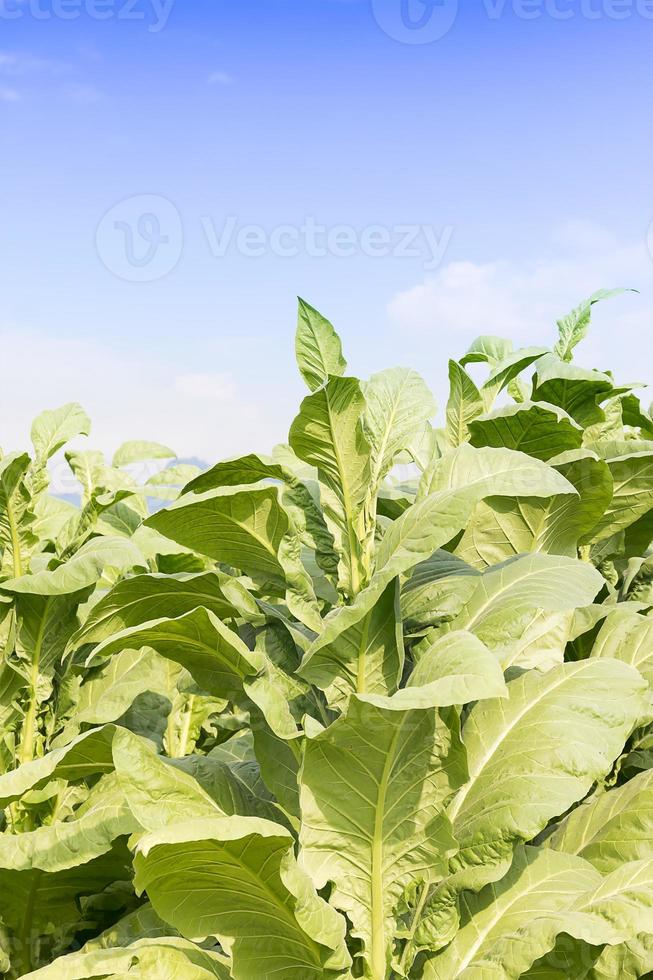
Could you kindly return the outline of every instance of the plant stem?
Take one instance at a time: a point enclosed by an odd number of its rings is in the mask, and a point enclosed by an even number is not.
[[[34,647],[29,679],[30,685],[29,703],[23,724],[20,754],[18,760],[23,764],[32,761],[34,756],[38,705],[38,683],[41,653],[50,604],[52,600],[48,598],[45,605]]]

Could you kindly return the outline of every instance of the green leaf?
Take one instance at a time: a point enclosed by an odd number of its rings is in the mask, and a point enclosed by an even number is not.
[[[597,371],[581,369],[550,354],[543,357],[537,363],[532,399],[538,402],[544,402],[558,406],[570,415],[580,426],[585,427],[602,422],[605,417],[598,403],[608,398],[614,390],[613,380],[607,375]]]
[[[647,771],[636,776],[620,787],[604,792],[598,792],[570,813],[545,843],[547,847],[581,856],[603,873],[613,871],[626,862],[645,860],[653,860],[653,771]]]
[[[537,551],[571,557],[576,556],[578,547],[597,524],[612,499],[613,483],[607,464],[585,449],[556,456],[550,462],[576,490],[578,495],[560,494],[544,499],[532,497],[500,498],[489,498],[478,504],[462,538],[456,548],[456,553],[469,564],[481,569],[520,554]]]
[[[201,495],[187,494],[167,509],[160,511],[148,519],[146,525],[186,547],[241,570],[284,594],[291,609],[305,624],[319,631],[321,622],[310,578],[300,562],[300,543],[297,531],[282,504],[277,486],[256,484],[244,489],[227,487],[209,491]]]
[[[360,620],[340,633],[312,648],[303,659],[299,672],[301,676],[326,692],[329,702],[334,706],[342,707],[353,692],[364,693],[389,694],[395,691],[399,683],[404,657],[398,582],[393,580]]]
[[[44,411],[34,420],[31,430],[31,440],[35,450],[36,458],[39,462],[44,463],[56,453],[68,442],[75,437],[81,435],[89,436],[92,422],[78,403],[70,403],[54,410]]]
[[[146,891],[158,914],[183,934],[199,940],[212,934],[232,956],[231,976],[236,980],[260,980],[288,967],[304,979],[326,980],[347,967],[349,959],[344,942],[344,921],[316,893],[308,877],[299,868],[292,853],[293,838],[283,827],[257,818],[221,817],[192,821],[141,837],[134,860],[137,891]]]
[[[183,771],[157,755],[153,744],[125,730],[119,730],[113,742],[113,757],[118,783],[130,810],[139,826],[145,830],[154,832],[190,820],[198,820],[224,816],[224,812],[193,776]]]
[[[366,404],[363,424],[370,447],[370,482],[374,494],[391,469],[399,453],[408,447],[429,419],[434,415],[436,407],[433,397],[426,384],[418,373],[409,369],[396,368],[386,370],[374,375],[362,386]]]
[[[161,657],[152,650],[146,647],[138,649],[127,649],[114,655],[96,671],[90,673],[78,689],[74,691],[74,702],[64,718],[60,715],[59,720],[65,722],[65,729],[57,740],[58,746],[76,735],[83,725],[94,726],[114,722],[121,718],[138,696],[146,692],[157,693],[172,700],[181,669]]]
[[[471,709],[463,728],[463,740],[466,748],[470,777],[448,810],[461,851],[453,861],[456,868],[474,865],[485,881],[497,879],[509,860],[513,840],[532,840],[552,818],[561,814],[587,794],[594,782],[606,776],[643,710],[645,685],[640,675],[631,666],[607,659],[563,664],[543,674],[531,670],[508,683],[509,698],[480,702]]]
[[[617,607],[606,619],[598,635],[592,650],[592,657],[611,657],[631,664],[639,670],[653,689],[653,619],[628,609]]]
[[[495,336],[485,335],[478,337],[473,341],[465,355],[460,360],[460,364],[465,366],[469,363],[486,363],[493,364],[502,360],[509,355],[512,350],[512,342]]]
[[[320,566],[328,573],[336,572],[338,559],[333,550],[333,539],[326,526],[321,510],[313,498],[308,487],[285,466],[258,454],[251,454],[242,457],[221,462],[196,478],[185,489],[185,493],[201,493],[222,487],[253,484],[263,480],[283,485],[281,497],[284,507],[290,514],[304,545],[314,549]]]
[[[602,517],[586,537],[587,541],[593,543],[602,541],[632,525],[653,508],[653,453],[649,444],[633,442],[618,444],[596,444],[591,448],[605,456],[613,482],[613,496]]]
[[[72,819],[55,821],[30,832],[15,834],[0,834],[0,876],[7,871],[24,872],[32,870],[39,870],[51,874],[80,867],[110,851],[115,840],[139,829],[139,825],[132,816],[126,803],[124,794],[113,772],[105,776],[92,788],[84,802],[77,808]]]
[[[3,582],[2,589],[9,592],[39,596],[59,596],[73,594],[97,584],[106,566],[121,571],[125,571],[144,563],[142,554],[133,542],[128,539],[120,537],[98,537],[90,540],[78,550],[74,557],[52,569],[46,569]]]
[[[465,778],[464,761],[456,735],[433,710],[395,712],[382,709],[353,696],[346,714],[315,738],[307,740],[301,776],[302,827],[300,836],[302,861],[319,889],[331,881],[330,901],[349,916],[355,936],[361,938],[369,977],[385,977],[392,953],[393,913],[407,886],[414,880],[430,882],[445,874],[447,857],[454,852],[456,845],[443,810],[448,799]]]
[[[155,940],[141,939],[123,947],[76,952],[59,958],[49,966],[27,975],[30,980],[92,980],[101,978],[111,980],[125,980],[129,977],[135,980],[177,980],[182,977],[186,980],[229,980],[231,974],[226,959],[209,950],[205,950],[179,937]]]
[[[467,441],[469,437],[469,426],[484,410],[484,404],[480,393],[473,381],[461,365],[453,360],[449,360],[449,372],[450,394],[446,409],[447,435],[452,446],[456,447]]]
[[[305,691],[303,686],[274,665],[261,650],[251,651],[236,633],[225,625],[209,610],[199,607],[177,618],[161,619],[123,630],[104,641],[95,648],[94,659],[107,659],[124,650],[149,647],[162,656],[185,668],[203,690],[219,698],[232,700],[248,709],[250,698],[261,709],[272,728],[282,738],[295,738],[298,733],[289,702],[295,699],[302,701]]]
[[[584,431],[562,409],[542,403],[528,402],[505,406],[484,417],[471,420],[469,429],[472,446],[506,448],[523,452],[545,462],[564,452],[580,448]]]
[[[586,862],[573,856],[535,848],[518,848],[510,871],[499,883],[490,885],[477,895],[465,896],[462,902],[463,916],[462,927],[448,948],[426,962],[423,978],[435,980],[482,979],[487,963],[495,964],[491,974],[502,980],[511,980],[524,974],[536,960],[554,948],[558,936],[563,932],[596,946],[615,943],[634,935],[648,924],[653,900],[653,862],[640,862],[622,867],[605,879]]]
[[[90,908],[90,900],[120,882],[130,882],[132,871],[128,850],[117,844],[111,851],[83,865],[49,874],[36,869],[24,871],[0,870],[0,916],[13,935],[12,946],[19,975],[29,974],[32,968],[34,951],[39,951],[41,960],[52,959],[52,949],[56,957],[58,943],[65,948],[69,947],[75,934],[94,927],[96,920]]]
[[[561,613],[589,605],[604,585],[603,577],[591,564],[572,558],[534,553],[523,555],[489,568],[475,580],[475,588],[457,616],[440,628],[444,631],[464,629],[474,633],[496,654],[505,668],[515,663],[514,646],[540,611]]]
[[[239,636],[207,609],[199,607],[176,618],[163,618],[125,629],[110,636],[96,647],[93,656],[95,661],[108,659],[125,650],[135,650],[145,647],[153,649],[161,656],[185,667],[203,689],[216,696],[230,700],[242,700],[244,679],[255,676],[261,665],[261,656],[248,649]]]
[[[535,485],[543,496],[556,493],[575,492],[566,480],[545,464],[524,455],[506,450],[475,450],[465,444],[442,460],[442,468],[437,467],[429,476],[425,474],[426,488],[432,482],[438,490],[420,500],[390,525],[378,549],[375,572],[368,586],[359,594],[351,605],[335,610],[325,618],[323,630],[307,651],[307,658],[313,656],[367,616],[392,579],[403,574],[452,540],[468,521],[476,503],[489,494],[515,494],[528,481],[532,492]]]
[[[115,726],[108,725],[82,734],[65,746],[0,776],[0,808],[4,808],[14,801],[19,799],[30,790],[39,788],[52,779],[57,778],[72,781],[92,775],[113,772],[111,746],[116,731]]]
[[[171,449],[156,442],[138,441],[129,441],[120,446],[113,456],[112,465],[115,467],[121,467],[132,463],[163,459],[169,459],[176,458],[177,454]]]
[[[496,448],[475,449],[466,443],[434,462],[423,475],[419,488],[418,501],[430,494],[446,490],[465,489],[474,492],[476,501],[488,496],[525,496],[548,497],[558,494],[575,493],[574,488],[558,473],[545,463],[519,452],[508,449]]]
[[[460,611],[476,587],[474,579],[481,573],[456,555],[439,548],[428,558],[415,567],[410,576],[402,586],[401,605],[405,628],[408,632],[416,632],[426,627],[452,620]]]
[[[416,664],[405,686],[388,699],[366,694],[365,699],[381,707],[397,710],[463,705],[473,701],[508,696],[502,671],[497,659],[477,637],[465,631],[459,631],[434,639],[428,636],[414,652]]]
[[[587,334],[589,328],[593,306],[599,301],[619,295],[632,290],[619,288],[610,290],[600,290],[596,292],[567,315],[557,321],[559,339],[554,349],[555,354],[564,361],[568,362],[572,360],[574,348]]]
[[[72,639],[70,648],[78,647],[83,644],[100,642],[125,629],[159,618],[161,611],[168,617],[175,618],[199,606],[206,608],[222,620],[242,617],[251,622],[260,617],[256,602],[238,580],[216,570],[196,574],[163,575],[159,574],[138,575],[120,582],[94,606],[85,622]]]
[[[365,505],[368,498],[371,477],[370,462],[371,451],[363,427],[365,400],[358,379],[331,377],[327,384],[304,399],[298,415],[290,428],[289,443],[299,459],[317,468],[321,487],[322,506],[337,549],[341,556],[340,571],[341,588],[354,596],[364,583],[363,549],[369,532],[366,520]]]
[[[314,391],[327,382],[330,376],[342,376],[346,369],[346,362],[342,354],[341,342],[331,323],[299,297],[298,318],[295,345],[296,356],[299,369],[310,390]]]
[[[36,541],[30,527],[34,520],[34,515],[31,511],[31,498],[24,481],[30,464],[29,455],[15,453],[0,459],[0,575],[8,575],[21,576],[26,570],[26,560]]]

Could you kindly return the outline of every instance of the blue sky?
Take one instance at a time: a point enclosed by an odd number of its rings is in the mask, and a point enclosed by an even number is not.
[[[0,0],[0,110],[2,282],[0,336],[5,362],[0,397],[0,443],[5,448],[25,442],[29,418],[42,408],[78,398],[94,418],[93,444],[110,451],[125,438],[155,438],[211,460],[282,440],[302,390],[291,359],[297,293],[326,313],[342,333],[352,372],[366,374],[398,362],[421,369],[442,405],[447,356],[460,354],[479,332],[504,333],[519,342],[548,342],[557,316],[598,287],[632,284],[641,294],[614,300],[599,312],[583,360],[630,380],[652,381],[653,265],[647,238],[653,214],[653,147],[649,132],[653,26],[652,0],[459,0],[444,0],[429,13],[421,0],[409,0],[409,15],[425,20],[424,34],[403,26],[396,0]],[[451,23],[445,35],[432,41],[427,32]]]

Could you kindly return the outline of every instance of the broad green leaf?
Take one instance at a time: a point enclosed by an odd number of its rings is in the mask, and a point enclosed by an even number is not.
[[[525,496],[548,497],[556,494],[575,493],[574,488],[558,473],[545,463],[519,452],[507,449],[493,448],[474,449],[469,444],[464,444],[457,449],[436,460],[424,474],[420,486],[418,500],[440,491],[458,489],[468,489],[476,494],[476,501],[488,496]]]
[[[469,363],[486,363],[493,364],[502,360],[510,354],[512,350],[512,343],[505,339],[489,335],[477,336],[465,354],[460,360],[460,364],[465,366]]]
[[[69,441],[73,438],[80,435],[89,436],[92,422],[78,403],[69,403],[57,409],[45,411],[34,420],[31,430],[31,439],[35,452],[37,461],[44,463],[55,454]]]
[[[208,610],[199,607],[179,617],[160,619],[124,630],[111,636],[96,647],[93,655],[95,660],[109,658],[126,649],[151,648],[163,657],[185,667],[201,688],[210,694],[248,707],[248,697],[259,706],[274,731],[282,738],[295,738],[297,729],[288,700],[304,698],[304,687],[277,667],[259,650],[251,651],[236,633],[230,629]]]
[[[238,580],[216,570],[196,574],[163,575],[159,574],[138,575],[120,582],[94,606],[84,624],[73,637],[70,646],[77,647],[83,644],[100,642],[125,629],[159,618],[161,613],[173,619],[201,605],[223,620],[241,617],[254,622],[260,614],[254,600]]]
[[[389,698],[367,693],[362,699],[381,708],[397,711],[422,708],[444,707],[464,704],[481,699],[508,696],[502,670],[496,658],[472,633],[460,631],[434,640],[428,636],[414,652],[419,658],[405,686]]]
[[[257,454],[250,454],[243,457],[223,461],[199,476],[186,486],[185,493],[201,493],[222,487],[254,484],[260,481],[270,481],[283,487],[281,499],[305,545],[314,549],[320,566],[328,573],[336,572],[338,559],[333,550],[333,539],[327,528],[322,513],[307,486],[286,467],[275,461]]]
[[[292,853],[293,837],[280,826],[257,818],[221,817],[191,821],[140,838],[135,858],[136,889],[145,892],[161,917],[187,936],[198,940],[214,934],[232,958],[231,976],[236,980],[264,980],[290,965],[293,972],[304,979],[326,980],[347,967],[350,960],[344,944],[344,920],[317,895],[309,879],[299,868]]]
[[[401,607],[405,629],[410,632],[419,630],[455,618],[471,595],[475,587],[475,579],[480,573],[477,569],[468,564],[455,554],[439,549],[428,558],[415,567],[410,577],[402,586]]]
[[[653,771],[647,771],[636,776],[620,787],[604,792],[598,792],[570,813],[544,844],[548,847],[579,855],[605,873],[615,870],[622,864],[642,860],[653,860]]]
[[[113,757],[118,784],[131,812],[141,828],[148,831],[158,831],[191,820],[211,819],[220,816],[224,816],[224,812],[210,795],[204,791],[198,781],[189,774],[156,756],[155,748],[150,742],[121,729],[116,735],[113,744]]]
[[[482,980],[490,963],[491,975],[499,980],[512,980],[522,975],[535,961],[553,948],[558,934],[565,932],[606,942],[617,938],[609,925],[581,910],[587,895],[601,883],[601,876],[582,859],[533,848],[519,847],[511,869],[500,882],[486,886],[478,895],[467,893],[461,898],[461,928],[447,948],[426,961],[423,980]]]
[[[128,539],[120,537],[97,537],[90,540],[78,550],[74,557],[52,569],[46,569],[3,582],[2,587],[5,591],[36,596],[59,596],[73,594],[94,585],[100,578],[105,568],[110,567],[120,571],[125,571],[145,563],[140,550]]]
[[[184,759],[170,760],[156,755],[153,744],[122,729],[117,735],[112,748],[116,772],[126,800],[135,818],[145,830],[156,831],[188,819],[229,815],[258,816],[275,821],[283,821],[282,815],[263,786],[256,762],[238,761],[227,764],[212,756],[192,755]]]
[[[156,442],[138,441],[129,441],[120,446],[113,456],[112,464],[115,468],[138,462],[142,462],[154,460],[176,458],[177,454],[171,449]]]
[[[482,389],[484,396],[490,395],[492,402],[500,391],[509,386],[511,382],[528,367],[550,352],[546,348],[538,347],[527,347],[508,352],[498,360],[491,361],[493,368]]]
[[[327,382],[330,376],[343,376],[347,365],[342,353],[341,341],[331,323],[299,297],[298,318],[295,345],[296,356],[299,369],[310,390],[314,391]]]
[[[449,373],[450,393],[446,409],[447,435],[452,446],[456,447],[467,441],[469,437],[469,426],[484,410],[484,404],[480,393],[473,381],[461,365],[453,360],[449,360]]]
[[[614,389],[613,381],[609,376],[597,371],[581,369],[550,354],[541,358],[537,363],[532,400],[538,402],[545,402],[558,406],[566,412],[583,428],[603,421],[605,416],[598,403],[607,399]]]
[[[462,729],[470,777],[448,810],[461,851],[452,864],[461,870],[473,863],[486,881],[495,880],[509,859],[513,840],[532,840],[552,818],[563,813],[587,794],[594,782],[606,776],[643,709],[644,682],[634,667],[608,659],[563,664],[543,674],[531,670],[508,683],[509,697],[481,702],[472,708]]]
[[[30,527],[34,520],[34,515],[31,509],[31,498],[25,483],[25,477],[30,464],[29,455],[16,453],[5,457],[0,456],[0,575],[22,576],[27,569],[28,556],[36,542]]]
[[[653,619],[627,609],[617,608],[605,619],[592,650],[592,657],[609,657],[629,663],[636,667],[653,688]]]
[[[199,607],[176,618],[163,618],[125,629],[112,635],[95,647],[93,658],[95,662],[108,659],[125,650],[133,650],[147,647],[156,651],[159,655],[185,667],[203,689],[214,695],[230,700],[242,699],[244,679],[255,675],[261,666],[261,657],[248,649],[238,635],[207,609]]]
[[[404,659],[398,581],[392,580],[364,617],[326,643],[306,655],[299,670],[301,676],[326,692],[330,703],[341,707],[352,693],[392,694],[398,686]]]
[[[82,498],[83,502],[87,501],[96,487],[100,485],[107,468],[103,453],[98,451],[66,451],[65,457],[75,477],[81,485],[83,493]]]
[[[639,980],[639,978],[648,977],[653,969],[653,936],[650,929],[625,943],[614,946],[606,946],[594,964],[592,970],[588,975],[589,980],[613,980],[617,978],[621,980]]]
[[[568,362],[572,360],[574,348],[587,334],[589,328],[593,306],[599,301],[619,295],[632,290],[618,288],[610,290],[603,289],[596,292],[574,309],[566,316],[557,321],[559,339],[554,349],[554,353],[564,361]]]
[[[89,776],[113,771],[111,747],[116,730],[115,726],[108,725],[83,734],[61,748],[51,752],[40,758],[20,766],[15,770],[0,776],[0,808],[4,808],[30,790],[41,787],[50,780],[56,778],[71,781]]]
[[[170,487],[183,487],[200,476],[203,471],[200,467],[193,464],[181,464],[171,465],[156,473],[147,479],[145,488]]]
[[[331,881],[330,901],[349,916],[355,936],[361,938],[369,977],[386,977],[392,950],[394,910],[411,881],[432,881],[444,876],[447,858],[456,848],[443,810],[449,797],[465,779],[464,759],[456,735],[432,709],[398,713],[382,709],[353,696],[346,714],[315,738],[307,740],[301,776],[301,860],[319,889]]]
[[[68,525],[76,522],[79,515],[78,508],[72,504],[46,494],[42,494],[36,499],[33,510],[35,517],[31,529],[34,536],[44,543],[52,543],[58,551],[59,540],[63,536]]]
[[[408,447],[424,425],[435,414],[436,406],[430,391],[420,375],[410,369],[394,368],[375,374],[362,386],[366,404],[363,423],[370,449],[370,482],[373,492],[377,491],[382,481],[388,474],[400,452]]]
[[[322,504],[327,522],[341,556],[340,575],[342,589],[353,595],[357,594],[363,583],[365,572],[363,565],[363,549],[369,533],[366,511],[371,477],[370,461],[371,449],[364,431],[363,418],[366,406],[359,381],[354,378],[331,377],[327,384],[304,399],[299,412],[290,429],[289,442],[296,455],[305,462],[317,468],[321,487]]]
[[[104,776],[91,790],[85,801],[77,808],[72,819],[63,821],[59,820],[35,830],[18,834],[0,834],[0,876],[7,871],[23,872],[37,870],[51,874],[79,867],[110,851],[115,840],[138,830],[139,825],[131,814],[123,792],[114,773]]]
[[[592,448],[605,457],[613,480],[614,490],[612,500],[606,509],[604,514],[587,538],[590,543],[599,542],[630,526],[653,509],[653,449],[646,443],[633,442],[620,444],[595,444]]]
[[[146,692],[159,694],[172,700],[182,669],[161,657],[152,650],[146,647],[138,649],[126,649],[116,654],[85,678],[83,684],[74,690],[73,698],[74,702],[64,719],[65,729],[57,740],[57,746],[75,736],[83,725],[95,726],[118,721],[131,706],[138,696]]]
[[[298,533],[280,500],[277,486],[256,484],[246,488],[222,488],[197,495],[185,495],[169,508],[160,511],[148,519],[147,525],[182,545],[236,568],[284,593],[291,610],[310,627],[319,630],[321,622],[310,579],[300,561],[300,544]]]
[[[465,896],[462,901],[463,913],[462,927],[448,948],[428,961],[423,977],[444,980],[483,978],[487,962],[495,963],[493,976],[506,980],[521,976],[531,967],[534,961],[553,949],[560,934],[565,933],[592,945],[613,944],[635,936],[650,925],[653,900],[653,862],[636,862],[622,866],[604,878],[586,862],[574,856],[530,847],[518,848],[510,872],[498,883],[487,886],[480,894]]]
[[[545,462],[564,452],[581,448],[583,431],[563,409],[540,402],[528,402],[501,407],[489,415],[471,420],[469,428],[471,445],[478,447],[505,448],[522,452]]]
[[[442,625],[441,631],[466,630],[474,633],[495,653],[505,668],[515,662],[514,646],[539,612],[563,613],[589,605],[604,585],[603,577],[591,564],[572,558],[534,553],[523,555],[489,568],[474,580],[475,588],[459,613],[451,622]]]
[[[76,933],[82,934],[95,926],[97,919],[91,908],[91,899],[122,882],[129,883],[132,873],[130,856],[125,847],[117,844],[111,851],[83,865],[49,874],[36,869],[24,871],[0,870],[0,917],[12,934],[12,947],[19,976],[30,972],[36,960],[47,961],[70,946]],[[122,906],[114,900],[117,912]]]
[[[59,958],[49,966],[26,975],[25,980],[97,980],[126,980],[130,978],[137,980],[178,980],[182,977],[186,980],[228,980],[231,976],[227,959],[211,951],[203,949],[179,937],[170,939],[162,937],[158,940],[141,939],[123,947],[76,952]]]
[[[389,526],[377,552],[376,568],[369,585],[356,598],[352,604],[334,611],[325,618],[323,630],[306,653],[311,657],[365,617],[393,578],[404,574],[453,539],[469,520],[474,507],[478,501],[491,494],[510,495],[520,491],[524,481],[539,480],[542,495],[575,492],[566,480],[545,464],[509,450],[475,450],[465,444],[441,462],[447,466],[429,475],[428,482],[434,482],[439,489],[420,500]],[[475,466],[468,453],[475,457],[483,456]],[[451,457],[459,462],[457,467]]]

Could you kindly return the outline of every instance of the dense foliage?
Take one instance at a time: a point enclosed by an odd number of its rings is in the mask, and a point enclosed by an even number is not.
[[[274,980],[423,978],[427,980],[537,980],[637,978],[653,969],[653,421],[632,388],[571,360],[600,292],[560,321],[556,346],[518,349],[496,337],[481,337],[449,369],[450,391],[442,428],[432,427],[436,407],[424,382],[413,370],[391,368],[363,382],[347,375],[340,341],[329,321],[301,302],[295,353],[308,390],[284,444],[269,458],[251,454],[202,471],[173,461],[140,486],[131,463],[174,456],[157,444],[128,443],[107,466],[101,453],[70,451],[65,456],[83,489],[80,508],[48,494],[48,462],[90,425],[79,405],[46,412],[32,425],[33,454],[0,455],[0,964],[6,977]]]

